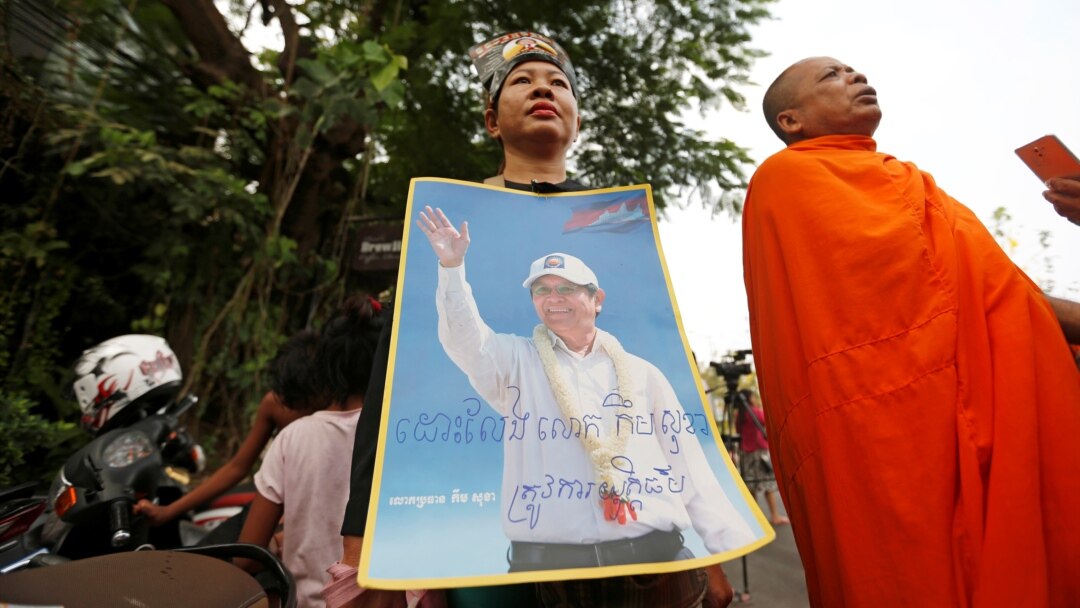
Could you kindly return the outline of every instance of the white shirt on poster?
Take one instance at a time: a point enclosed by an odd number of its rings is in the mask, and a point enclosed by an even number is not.
[[[627,400],[633,407],[622,408],[610,399],[619,390],[613,361],[598,343],[585,355],[573,353],[552,333],[556,361],[584,418],[592,422],[600,438],[630,432],[619,469],[633,471],[628,499],[635,501],[637,520],[623,525],[606,520],[594,482],[595,472],[582,442],[559,408],[533,340],[519,336],[496,333],[483,322],[465,277],[464,265],[450,269],[440,266],[436,302],[439,317],[438,336],[449,358],[467,375],[472,386],[487,403],[508,420],[503,438],[504,460],[501,497],[502,526],[508,538],[515,541],[587,544],[641,536],[655,530],[695,528],[710,553],[721,553],[755,541],[754,534],[723,491],[707,461],[695,434],[710,431],[703,414],[693,417],[685,413],[668,381],[654,365],[636,356],[627,355],[634,388]],[[598,328],[597,342],[615,339]]]

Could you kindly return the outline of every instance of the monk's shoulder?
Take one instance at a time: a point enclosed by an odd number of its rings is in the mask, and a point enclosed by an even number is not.
[[[789,189],[795,184],[804,180],[816,181],[829,172],[827,155],[810,151],[796,150],[788,148],[774,154],[762,162],[752,177],[752,181],[762,185],[777,186]]]
[[[754,175],[754,179],[769,178],[779,174],[784,174],[811,167],[815,164],[816,160],[813,156],[786,148],[773,154],[760,164]]]
[[[785,207],[791,201],[801,199],[812,190],[817,190],[816,186],[822,179],[825,171],[818,157],[788,149],[784,149],[774,154],[761,163],[750,180],[747,195],[747,207],[757,207],[759,212],[766,212],[777,205]]]

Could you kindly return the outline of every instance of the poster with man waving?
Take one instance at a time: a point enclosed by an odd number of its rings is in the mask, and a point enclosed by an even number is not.
[[[677,571],[727,561],[771,541],[774,534],[732,466],[710,415],[682,328],[660,249],[649,187],[641,186],[543,195],[443,179],[416,179],[411,185],[376,472],[359,578],[364,586],[392,589],[449,587]]]

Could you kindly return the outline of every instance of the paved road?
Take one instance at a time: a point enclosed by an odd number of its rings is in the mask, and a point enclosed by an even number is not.
[[[776,538],[773,542],[743,558],[722,564],[725,572],[736,591],[736,599],[732,606],[754,606],[762,608],[805,608],[809,606],[803,573],[790,525],[776,527]],[[740,593],[749,590],[749,599],[740,603]],[[763,512],[768,513],[763,501],[759,501]],[[744,577],[744,562],[748,581]]]

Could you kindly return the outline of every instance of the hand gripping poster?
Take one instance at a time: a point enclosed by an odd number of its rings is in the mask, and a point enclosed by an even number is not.
[[[733,559],[771,541],[775,535],[722,449],[681,325],[661,251],[649,186],[639,186],[546,195],[443,179],[416,179],[411,183],[373,494],[358,579],[364,587],[391,589],[441,588],[679,571]]]

